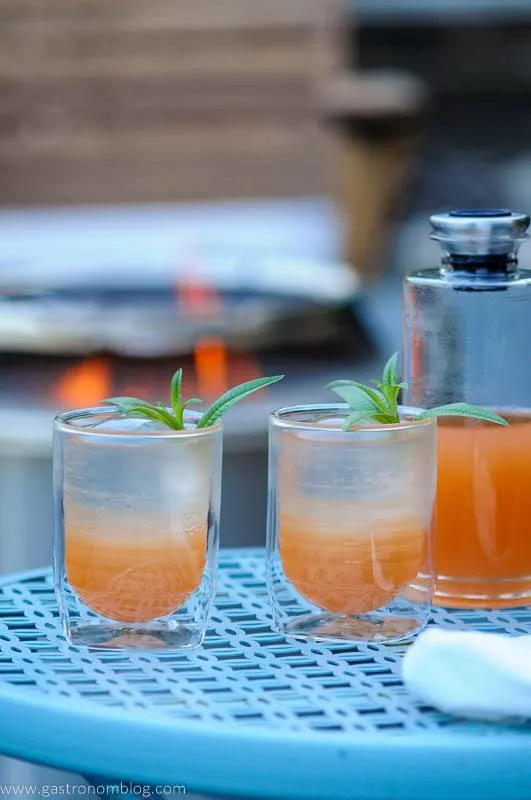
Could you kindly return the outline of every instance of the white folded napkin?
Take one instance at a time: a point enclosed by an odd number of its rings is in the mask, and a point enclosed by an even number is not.
[[[411,693],[426,703],[444,712],[467,718],[493,720],[509,717],[531,718],[531,635],[511,637],[488,633],[455,631],[434,628],[422,632],[406,653],[402,666],[404,684]]]

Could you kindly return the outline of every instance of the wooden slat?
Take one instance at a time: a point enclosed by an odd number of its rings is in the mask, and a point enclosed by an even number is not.
[[[324,154],[325,140],[318,123],[318,109],[319,29],[330,22],[322,13],[324,6],[339,0],[149,0],[0,0],[0,203],[32,203],[164,200],[319,192],[326,174]]]
[[[80,203],[80,185],[84,203],[172,201],[232,197],[247,197],[315,194],[327,189],[327,177],[323,159],[316,159],[316,148],[303,150],[299,143],[276,153],[275,159],[234,154],[230,157],[225,153],[223,159],[213,157],[191,158],[185,153],[169,161],[167,150],[156,154],[151,147],[144,150],[112,152],[100,154],[97,158],[71,159],[61,156],[41,158],[29,157],[5,159],[0,155],[3,200],[7,205],[26,204],[29,195],[36,204]],[[134,158],[141,159],[141,163],[135,166]]]
[[[230,126],[239,124],[250,117],[268,122],[315,117],[312,92],[306,84],[296,80],[282,81],[280,85],[273,81],[251,81],[246,79],[227,85],[223,82],[196,82],[191,86],[181,80],[150,81],[144,78],[125,82],[117,80],[111,82],[97,81],[51,83],[44,81],[11,85],[0,82],[0,138],[13,135],[17,129],[41,131],[54,130],[78,134],[84,130],[98,128],[109,136],[115,131],[133,126],[154,130],[161,126],[186,127],[201,120],[206,125],[221,119]]]
[[[111,24],[116,20],[126,27],[131,26],[145,28],[173,25],[182,30],[204,28],[213,31],[220,29],[242,29],[265,26],[283,27],[295,24],[309,26],[314,24],[316,9],[327,0],[229,0],[141,0],[44,0],[0,0],[0,20],[2,24],[31,22],[49,25],[80,23],[85,25],[98,24],[103,20]]]
[[[300,152],[304,155],[313,152],[318,145],[320,137],[320,130],[311,123],[293,124],[289,122],[266,125],[252,122],[228,127],[221,124],[206,126],[202,124],[188,126],[180,130],[141,131],[135,128],[120,130],[113,135],[100,131],[85,131],[77,136],[71,136],[66,130],[62,135],[54,131],[48,136],[24,134],[17,138],[0,140],[0,158],[14,162],[37,157],[44,159],[48,157],[80,160],[121,157],[135,159],[153,154],[168,159],[168,164],[174,165],[173,159],[187,160],[194,157],[200,163],[217,160],[226,161],[232,157],[235,164],[239,159],[254,160],[259,163],[282,157],[284,153]],[[136,162],[136,169],[142,169],[142,163]]]
[[[234,34],[228,34],[213,41],[209,36],[195,37],[192,41],[183,34],[159,31],[146,35],[126,36],[122,33],[106,32],[104,36],[74,36],[54,34],[42,41],[38,36],[10,35],[0,27],[0,79],[58,78],[153,75],[162,77],[176,75],[200,79],[204,76],[238,76],[246,73],[249,77],[265,75],[303,75],[307,80],[313,66],[315,54],[312,43],[298,32],[286,33],[277,37],[261,32],[241,40]]]

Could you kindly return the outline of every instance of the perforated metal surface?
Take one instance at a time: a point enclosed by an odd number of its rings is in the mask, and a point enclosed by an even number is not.
[[[4,581],[0,593],[0,680],[36,691],[128,709],[137,708],[174,717],[219,722],[235,720],[244,724],[294,729],[392,731],[400,733],[443,726],[462,727],[463,723],[453,721],[417,704],[405,694],[400,679],[400,661],[405,646],[358,647],[342,643],[335,646],[287,641],[271,630],[261,551],[228,551],[221,557],[221,578],[217,600],[204,648],[186,655],[151,652],[135,654],[93,653],[67,643],[57,625],[57,611],[50,572],[37,573],[18,582]],[[488,613],[435,610],[433,622],[450,627],[473,627],[492,631],[525,632],[523,625],[531,623],[531,609],[510,612]]]
[[[0,718],[6,696],[13,702],[29,695],[36,708],[49,699],[66,700],[69,710],[75,706],[80,717],[101,707],[121,717],[139,710],[144,721],[165,718],[176,722],[201,723],[203,731],[250,729],[300,735],[338,734],[351,745],[353,732],[362,732],[383,745],[406,737],[422,740],[432,734],[482,739],[505,736],[506,728],[459,721],[424,707],[407,695],[400,679],[400,661],[405,646],[366,646],[310,644],[288,641],[272,631],[265,584],[262,551],[254,549],[222,552],[218,596],[204,648],[184,655],[160,651],[141,653],[91,653],[68,644],[59,629],[51,575],[48,570],[0,582]],[[491,612],[435,610],[433,623],[462,629],[471,628],[515,634],[526,632],[531,621],[531,609]],[[527,739],[527,727],[510,730],[517,740]]]

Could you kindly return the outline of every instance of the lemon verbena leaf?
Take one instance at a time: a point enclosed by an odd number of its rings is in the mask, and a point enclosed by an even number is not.
[[[378,412],[373,414],[355,413],[349,416],[343,425],[343,431],[348,431],[355,427],[359,426],[365,422],[376,422],[382,424],[394,424],[398,422],[398,418],[394,419],[392,415]]]
[[[147,404],[143,400],[133,397],[114,397],[112,398],[107,398],[100,401],[101,404],[105,403],[117,406],[124,407],[131,405],[138,406],[151,405]]]
[[[117,397],[103,400],[102,403],[108,403],[115,406],[117,413],[126,416],[137,418],[147,418],[161,423],[172,429],[176,430],[180,429],[176,420],[162,404],[154,405],[145,402],[136,398],[128,397]]]
[[[400,390],[399,386],[395,384],[391,385],[385,384],[381,384],[380,389],[386,401],[389,408],[389,412],[398,420],[398,403],[397,401]]]
[[[437,407],[424,411],[415,418],[420,419],[435,418],[443,416],[456,416],[472,418],[494,423],[499,425],[508,426],[509,422],[493,412],[480,406],[459,402],[450,404]]]
[[[345,433],[346,432],[366,421],[372,419],[371,414],[355,413],[347,418],[344,423],[342,429]]]
[[[175,417],[179,417],[181,410],[181,403],[182,383],[183,371],[181,367],[174,375],[171,382],[171,404]]]
[[[164,424],[171,429],[178,430],[177,424],[175,418],[166,411],[146,404],[136,406],[130,406],[122,410],[118,405],[118,410],[128,416],[143,417]]]
[[[260,378],[244,383],[229,390],[220,396],[210,407],[204,414],[197,424],[198,429],[210,426],[216,422],[234,405],[257,391],[273,384],[283,379],[284,375],[277,375],[278,376]]]
[[[341,397],[351,408],[353,412],[360,411],[366,407],[368,398],[371,402],[375,410],[384,413],[390,413],[386,400],[380,391],[355,381],[345,380],[337,380],[330,383],[325,387],[333,391]]]
[[[379,411],[378,407],[367,394],[356,387],[350,385],[350,382],[344,381],[337,381],[332,384],[328,384],[325,388],[328,388],[336,394],[345,402],[349,405],[350,409],[354,412],[354,415],[358,414],[368,418]]]
[[[389,413],[388,403],[387,405],[386,399],[380,391],[356,382],[353,382],[356,387],[362,391],[371,399],[374,404],[379,410],[383,414]]]
[[[162,421],[171,428],[177,430],[184,430],[183,413],[175,415],[161,403],[157,403],[155,407],[159,412]],[[182,409],[184,412],[184,407]]]
[[[324,388],[329,389],[339,396],[345,402],[354,408],[364,403],[369,403],[376,408],[374,403],[366,391],[350,380],[337,380],[327,384]]]
[[[392,385],[396,385],[398,381],[397,365],[398,363],[398,353],[396,352],[390,357],[385,366],[383,372],[382,379],[382,383],[390,386]]]
[[[398,413],[396,415],[390,414],[377,413],[373,417],[373,421],[383,424],[395,424],[400,422],[399,418]]]

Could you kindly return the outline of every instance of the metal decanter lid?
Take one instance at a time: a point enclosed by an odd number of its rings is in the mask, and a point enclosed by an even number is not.
[[[437,240],[447,255],[515,255],[520,245],[527,237],[526,231],[530,223],[530,218],[527,214],[511,212],[507,209],[487,209],[459,209],[432,215],[430,219],[432,230],[431,238]]]

